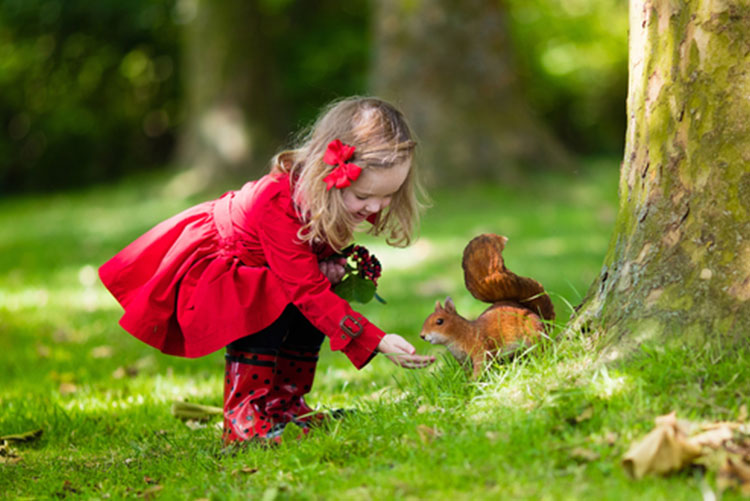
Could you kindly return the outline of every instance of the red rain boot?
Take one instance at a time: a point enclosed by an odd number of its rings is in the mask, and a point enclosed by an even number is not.
[[[225,445],[235,442],[251,440],[262,440],[279,441],[283,425],[277,426],[278,421],[272,419],[266,412],[266,398],[270,391],[276,363],[276,354],[275,350],[261,349],[250,351],[239,351],[229,349],[226,355],[226,370],[224,400],[224,425],[223,440]]]
[[[305,349],[282,347],[278,355],[276,366],[274,373],[272,390],[266,398],[266,414],[270,416],[277,422],[285,423],[293,421],[307,431],[307,426],[321,423],[327,416],[323,413],[317,413],[307,405],[303,397],[310,391],[313,383],[318,357],[318,351],[312,351]]]

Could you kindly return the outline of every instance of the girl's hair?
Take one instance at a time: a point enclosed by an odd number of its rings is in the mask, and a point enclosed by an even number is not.
[[[416,143],[402,113],[393,106],[377,98],[352,97],[335,102],[328,106],[295,148],[277,154],[272,161],[271,172],[289,172],[293,191],[293,198],[300,216],[305,222],[298,235],[301,240],[309,242],[327,242],[333,249],[340,250],[351,241],[357,223],[344,205],[341,189],[326,190],[325,178],[334,168],[322,161],[328,144],[336,138],[356,148],[354,155],[349,161],[365,169],[386,169],[409,162],[411,165],[405,181],[393,196],[390,205],[379,214],[369,232],[374,235],[386,233],[386,240],[390,245],[405,246],[409,244],[418,224],[420,205],[415,192],[421,191],[415,170],[414,153]]]

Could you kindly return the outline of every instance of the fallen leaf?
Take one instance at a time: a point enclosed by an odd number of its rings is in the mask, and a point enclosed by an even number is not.
[[[71,337],[70,334],[62,329],[57,329],[53,334],[53,340],[57,343],[64,343],[69,342]]]
[[[77,494],[80,492],[73,484],[70,480],[65,480],[61,489],[67,493]]]
[[[731,487],[739,487],[744,496],[750,493],[750,464],[746,463],[742,458],[738,457],[727,456],[718,473],[717,480],[717,484],[721,490],[725,490]]]
[[[486,431],[485,436],[490,443],[494,443],[498,441],[500,437],[500,433],[495,431]]]
[[[50,357],[51,355],[51,350],[48,346],[40,344],[36,346],[37,355],[39,358],[43,358],[45,359]]]
[[[4,440],[0,440],[0,464],[13,464],[18,463],[21,459],[14,450],[10,447],[9,442]]]
[[[442,436],[443,432],[436,427],[430,427],[423,424],[417,425],[417,432],[423,444],[427,445],[436,439]]]
[[[723,425],[724,426],[717,427],[691,437],[687,440],[692,443],[698,446],[707,446],[713,448],[718,448],[726,441],[732,439],[733,433],[729,426]]]
[[[180,419],[204,421],[208,420],[215,416],[219,416],[223,414],[223,409],[219,407],[177,401],[172,403],[171,410],[172,415]]]
[[[623,458],[622,463],[628,473],[638,480],[648,473],[662,474],[678,470],[700,455],[701,447],[687,440],[684,426],[679,423],[674,412],[656,418],[656,427],[642,439],[631,446]]]
[[[593,407],[589,406],[580,413],[575,419],[576,423],[578,423],[591,419],[593,416]]]
[[[68,382],[64,382],[60,384],[59,389],[59,393],[62,395],[68,395],[76,392],[78,388],[77,387],[74,383]]]
[[[747,420],[748,416],[748,410],[746,404],[742,404],[739,409],[739,411],[737,419],[738,422],[743,423]]]
[[[4,441],[9,442],[27,442],[35,440],[41,437],[43,433],[43,429],[38,429],[32,431],[24,432],[16,434],[5,435],[0,437],[0,442]]]
[[[616,444],[618,438],[618,434],[614,432],[610,431],[605,434],[604,439],[605,443],[606,443],[611,446],[615,445],[615,442]]]
[[[570,452],[571,456],[576,459],[586,461],[593,461],[598,460],[600,456],[598,453],[589,449],[581,447],[574,447]]]
[[[113,354],[113,350],[111,346],[103,345],[94,348],[91,350],[91,354],[92,358],[97,359],[110,358]]]
[[[735,458],[734,460],[731,456],[727,458],[727,467],[734,475],[738,477],[743,484],[750,483],[750,465],[748,464],[740,458]]]
[[[142,497],[145,499],[151,499],[155,497],[155,495],[163,489],[163,486],[159,485],[155,485],[146,489],[142,492]]]

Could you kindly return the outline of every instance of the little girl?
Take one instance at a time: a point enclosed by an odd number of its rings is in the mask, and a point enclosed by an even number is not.
[[[434,362],[434,357],[416,355],[414,347],[398,334],[385,334],[331,290],[343,277],[345,260],[336,254],[352,240],[354,230],[367,220],[372,234],[385,234],[390,245],[408,246],[418,217],[412,161],[415,143],[403,115],[391,105],[376,98],[351,98],[333,104],[321,116],[299,148],[280,153],[272,160],[271,173],[213,201],[205,202],[164,221],[134,241],[99,269],[101,280],[125,309],[120,325],[132,335],[168,354],[194,358],[227,347],[224,401],[224,443],[260,439],[278,441],[285,425],[293,420],[305,430],[325,416],[313,412],[302,397],[311,390],[320,346],[327,335],[333,351],[342,351],[359,370],[377,353],[385,353],[392,362],[407,368],[422,368]]]

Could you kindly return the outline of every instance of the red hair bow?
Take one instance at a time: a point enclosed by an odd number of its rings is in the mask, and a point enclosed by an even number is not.
[[[339,189],[350,186],[351,182],[356,180],[360,175],[362,168],[355,164],[345,162],[353,156],[356,147],[340,142],[339,138],[329,143],[323,159],[326,164],[336,166],[324,179],[326,183],[326,189],[329,190],[334,186]]]

